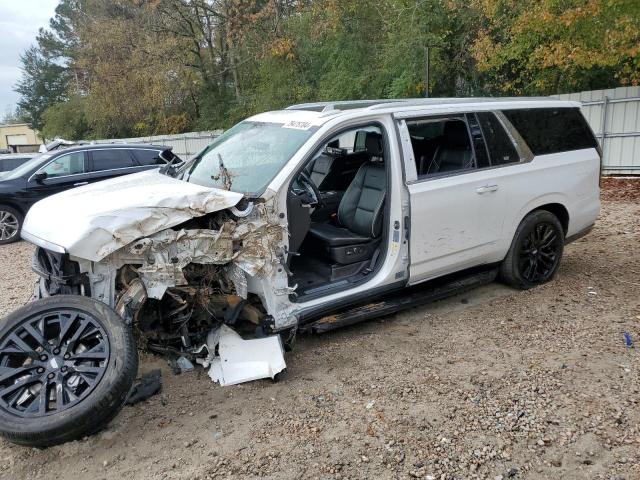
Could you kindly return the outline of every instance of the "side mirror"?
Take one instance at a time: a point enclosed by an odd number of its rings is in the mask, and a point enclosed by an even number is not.
[[[45,172],[38,172],[34,175],[33,179],[34,178],[36,182],[40,183],[48,177],[48,174]]]

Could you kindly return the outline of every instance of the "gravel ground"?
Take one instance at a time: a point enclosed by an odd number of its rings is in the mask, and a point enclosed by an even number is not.
[[[438,303],[321,336],[303,337],[287,359],[288,369],[279,383],[264,381],[224,388],[212,383],[202,369],[175,377],[160,357],[143,355],[140,372],[162,368],[163,392],[144,403],[125,408],[105,431],[91,438],[40,451],[0,442],[0,478],[15,479],[66,478],[179,479],[232,478],[339,478],[640,479],[640,203],[627,201],[606,201],[595,232],[568,247],[556,281],[524,293],[493,284]],[[0,316],[21,304],[30,294],[33,275],[29,269],[31,247],[23,243],[0,248],[2,266]],[[627,349],[622,333],[630,332],[637,345]]]

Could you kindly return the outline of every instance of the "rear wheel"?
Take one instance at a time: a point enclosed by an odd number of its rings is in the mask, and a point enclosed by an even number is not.
[[[14,242],[20,239],[20,232],[23,220],[22,214],[13,208],[8,206],[0,205],[0,245],[2,245]]]
[[[32,446],[49,446],[80,438],[98,431],[115,416],[124,404],[137,372],[138,358],[132,331],[114,311],[102,303],[87,297],[71,295],[60,295],[32,302],[12,313],[4,321],[0,330],[0,435],[15,443]]]
[[[500,268],[500,277],[504,282],[513,287],[521,289],[527,289],[550,281],[556,273],[562,257],[564,242],[564,231],[562,225],[555,215],[545,210],[539,210],[531,213],[524,218],[517,229],[509,251]]]

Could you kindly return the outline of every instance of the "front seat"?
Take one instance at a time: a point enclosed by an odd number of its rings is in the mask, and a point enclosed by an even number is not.
[[[366,150],[371,156],[371,160],[361,166],[352,182],[347,189],[338,207],[337,225],[325,223],[312,225],[309,232],[313,244],[322,254],[338,264],[349,264],[366,260],[371,258],[380,242],[380,236],[382,232],[383,209],[387,188],[387,177],[383,159],[382,135],[376,132],[368,132],[366,139]]]
[[[467,169],[473,167],[474,158],[466,125],[463,121],[456,120],[445,123],[441,145],[437,148],[428,169],[428,174],[433,174]]]

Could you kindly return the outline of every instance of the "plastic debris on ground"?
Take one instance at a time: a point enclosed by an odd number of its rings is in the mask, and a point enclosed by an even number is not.
[[[191,371],[195,368],[194,367],[193,363],[183,356],[182,356],[178,358],[176,362],[178,367],[180,368],[181,372],[186,372]]]
[[[160,392],[162,387],[161,382],[161,371],[157,369],[144,374],[141,378],[133,387],[126,401],[126,404],[133,405],[145,400],[155,395]]]
[[[276,375],[285,369],[284,350],[280,336],[276,335],[263,338],[245,340],[233,330],[224,324],[218,329],[211,331],[207,338],[207,348],[210,354],[206,359],[199,361],[205,368],[209,366],[209,375],[212,380],[223,386],[232,385],[264,378],[274,379]],[[218,345],[218,356],[212,355]]]

